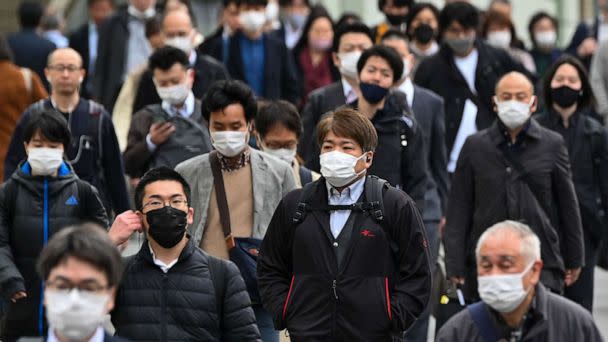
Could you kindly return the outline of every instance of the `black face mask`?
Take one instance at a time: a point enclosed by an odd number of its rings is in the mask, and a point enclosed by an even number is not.
[[[360,88],[362,95],[365,100],[371,104],[376,104],[386,97],[389,89],[380,86],[372,83],[360,82]]]
[[[562,108],[568,108],[575,104],[580,99],[582,91],[580,90],[576,90],[564,85],[560,87],[556,88],[551,88],[551,96],[555,104]]]
[[[430,42],[434,37],[435,33],[433,29],[430,25],[424,23],[415,28],[413,33],[415,40],[422,44],[426,44]]]
[[[387,21],[393,26],[398,26],[402,24],[407,20],[407,16],[405,15],[394,15],[386,14]]]
[[[169,206],[165,206],[165,207],[147,212],[145,215],[149,226],[148,233],[161,247],[169,249],[173,247],[181,241],[185,233],[187,222],[187,213],[181,210],[173,208]]]

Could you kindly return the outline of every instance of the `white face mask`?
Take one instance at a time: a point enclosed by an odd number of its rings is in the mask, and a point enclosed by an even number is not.
[[[321,173],[328,183],[334,187],[343,187],[350,183],[362,174],[366,172],[366,168],[359,173],[355,172],[355,166],[360,159],[367,157],[367,154],[365,153],[359,157],[355,157],[349,154],[338,151],[334,151],[330,152],[327,152],[320,155],[320,159]]]
[[[534,38],[536,42],[539,47],[547,48],[551,48],[554,46],[557,39],[557,35],[555,31],[540,31],[542,32],[538,32],[534,33]]]
[[[484,303],[491,307],[495,310],[502,313],[508,313],[514,311],[523,301],[531,289],[525,290],[523,286],[523,276],[530,270],[535,262],[531,262],[522,273],[485,276],[478,276],[478,289],[480,296]]]
[[[290,165],[292,165],[297,153],[296,149],[289,149],[285,148],[277,149],[272,149],[264,147],[263,151],[275,157],[284,161]]]
[[[338,53],[338,57],[340,60],[340,68],[339,70],[341,74],[347,77],[353,78],[357,78],[358,74],[357,67],[357,63],[362,53],[359,51],[352,51],[354,52],[342,53]]]
[[[500,120],[507,128],[511,129],[515,129],[522,126],[530,117],[530,108],[535,98],[532,98],[530,103],[526,104],[515,100],[503,101],[496,101],[498,116]]]
[[[511,42],[512,38],[511,32],[507,30],[508,31],[499,31],[489,32],[487,35],[487,43],[494,47],[499,48],[505,49],[509,47]]]
[[[276,2],[268,2],[265,12],[266,19],[269,21],[273,21],[278,20],[279,16],[280,9],[278,3]]]
[[[156,13],[154,6],[152,6],[144,11],[143,12],[138,9],[134,6],[129,4],[128,9],[128,13],[132,16],[136,18],[141,20],[145,20],[153,17]]]
[[[49,290],[45,291],[46,305],[46,316],[50,326],[61,335],[65,336],[68,340],[81,341],[93,334],[97,328],[103,324],[106,312],[106,307],[109,300],[109,294],[88,293],[73,289],[69,291],[55,290]]]
[[[254,33],[261,31],[266,21],[266,17],[265,12],[255,11],[245,11],[240,14],[239,19],[241,26],[245,31]]]
[[[167,102],[172,105],[180,105],[184,103],[190,92],[189,86],[185,83],[181,83],[173,86],[163,87],[156,87],[157,92],[159,96],[162,100]]]
[[[165,44],[169,46],[171,46],[181,50],[186,53],[186,55],[190,56],[191,50],[192,52],[193,46],[192,41],[190,36],[175,36],[177,37],[170,38],[165,40]]]
[[[30,148],[28,151],[28,156],[27,160],[32,170],[32,173],[36,175],[47,176],[52,175],[59,168],[63,161],[63,150],[55,148],[39,147],[41,148]]]
[[[210,132],[213,147],[222,155],[228,157],[234,157],[241,153],[245,149],[247,145],[248,139],[248,131],[222,131],[220,132]]]

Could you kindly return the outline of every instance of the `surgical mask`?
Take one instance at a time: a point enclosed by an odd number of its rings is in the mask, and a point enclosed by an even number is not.
[[[506,30],[504,31],[499,31],[489,32],[487,35],[487,43],[493,47],[505,49],[509,47],[511,42],[512,36],[510,31]]]
[[[332,45],[333,41],[330,39],[312,39],[308,42],[312,48],[317,51],[326,51],[330,49]]]
[[[46,317],[49,324],[56,332],[64,336],[71,341],[83,341],[88,337],[94,334],[95,330],[103,324],[106,313],[106,307],[110,297],[108,294],[94,293],[73,289],[68,291],[64,290],[45,290],[46,308]]]
[[[419,25],[419,26],[415,28],[413,33],[414,35],[415,40],[423,44],[427,44],[428,43],[434,38],[435,34],[434,30],[433,29],[429,24],[423,23]]]
[[[478,276],[478,291],[483,302],[495,310],[501,313],[509,313],[514,311],[524,300],[531,289],[525,290],[523,286],[523,277],[532,267],[535,262],[531,262],[523,272],[515,274],[509,274],[482,276]]]
[[[63,161],[63,150],[55,148],[41,147],[37,147],[35,148],[30,148],[28,151],[28,156],[27,160],[32,170],[32,173],[36,175],[47,176],[52,175],[59,168]]]
[[[287,16],[287,20],[292,27],[293,29],[298,30],[303,27],[309,15],[305,14],[288,14]]]
[[[576,90],[568,86],[564,85],[556,88],[551,88],[551,97],[553,101],[557,105],[562,108],[568,108],[572,106],[578,102],[582,94],[582,90]]]
[[[270,21],[274,21],[278,19],[279,15],[279,6],[277,2],[268,2],[268,3],[265,10],[265,15],[267,20]]]
[[[526,104],[516,100],[502,101],[496,101],[497,111],[498,116],[501,122],[508,128],[513,130],[524,125],[525,122],[529,119],[530,115],[530,107],[534,99],[532,99],[530,103]]]
[[[170,38],[165,41],[165,44],[181,50],[189,56],[193,48],[192,40],[191,40],[190,36],[175,36],[177,37]]]
[[[388,88],[385,88],[375,84],[364,82],[360,82],[359,86],[363,97],[366,101],[372,104],[378,104],[381,100],[385,98],[389,90]]]
[[[132,16],[140,20],[145,20],[153,17],[157,14],[156,13],[154,6],[152,6],[144,11],[143,12],[138,9],[134,6],[129,4],[128,9],[128,13]]]
[[[340,60],[340,66],[339,70],[342,75],[352,78],[356,78],[358,74],[357,67],[357,63],[362,53],[359,51],[351,51],[353,52],[342,53],[338,53],[338,57]]]
[[[447,39],[445,40],[446,44],[450,47],[455,54],[459,55],[463,55],[467,52],[472,49],[475,41],[475,36],[471,36],[464,38],[459,38]]]
[[[366,172],[366,168],[359,173],[356,172],[355,167],[358,161],[363,158],[366,158],[367,154],[364,154],[359,157],[355,157],[349,154],[338,151],[333,151],[331,152],[327,152],[320,155],[320,159],[321,173],[329,184],[334,187],[344,187],[353,181],[362,174]]]
[[[157,92],[159,96],[162,100],[167,102],[172,105],[182,105],[190,93],[190,89],[186,83],[181,83],[176,85],[165,87],[156,87]]]
[[[266,21],[266,17],[265,12],[255,11],[245,11],[240,14],[239,19],[241,26],[245,31],[250,32],[257,32],[261,31]]]
[[[245,149],[247,145],[248,139],[248,132],[244,131],[223,131],[219,132],[210,132],[213,147],[222,155],[228,157],[234,157],[241,153]]]
[[[401,80],[404,80],[409,76],[411,67],[408,59],[404,58],[403,60],[402,58],[403,66],[403,71],[401,76]]]
[[[147,233],[151,237],[161,246],[168,249],[173,247],[179,243],[183,238],[186,230],[187,222],[187,213],[182,210],[168,206],[164,206],[163,208],[152,210],[145,214],[149,227]]]
[[[279,159],[284,161],[290,165],[292,165],[297,153],[296,149],[289,149],[285,148],[277,149],[263,148],[263,151]]]
[[[542,48],[548,49],[554,47],[557,39],[557,35],[555,31],[540,31],[542,32],[538,32],[534,33],[534,39],[538,46]]]

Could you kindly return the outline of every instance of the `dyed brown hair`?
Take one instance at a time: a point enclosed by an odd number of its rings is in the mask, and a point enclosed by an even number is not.
[[[356,110],[348,108],[341,108],[333,112],[326,114],[317,126],[317,142],[321,147],[325,138],[330,131],[338,136],[352,139],[361,146],[364,151],[374,151],[378,143],[378,138],[376,130],[368,118]]]

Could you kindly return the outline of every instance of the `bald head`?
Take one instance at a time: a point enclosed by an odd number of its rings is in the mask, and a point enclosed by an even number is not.
[[[512,71],[502,76],[496,84],[495,91],[496,95],[498,95],[501,89],[506,87],[509,88],[516,87],[524,89],[525,88],[532,96],[534,91],[534,87],[531,81],[523,74],[519,72]]]
[[[162,29],[165,34],[174,33],[181,31],[190,33],[193,27],[191,18],[188,12],[180,10],[174,10],[167,13],[164,18],[162,24]]]
[[[47,67],[57,64],[57,61],[60,60],[63,62],[67,62],[71,65],[76,65],[74,66],[82,67],[83,61],[82,63],[82,58],[78,52],[71,48],[67,47],[65,48],[59,48],[50,53],[47,60]]]

